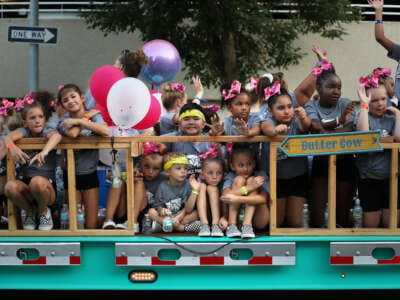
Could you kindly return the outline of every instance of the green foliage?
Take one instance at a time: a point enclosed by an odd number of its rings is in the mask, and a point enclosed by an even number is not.
[[[186,67],[187,79],[196,74],[200,76],[205,86],[218,86],[222,83],[236,79],[247,81],[252,76],[257,75],[259,70],[266,70],[277,67],[284,69],[293,64],[297,64],[304,55],[299,48],[294,47],[293,43],[302,33],[318,33],[327,38],[339,38],[346,34],[342,24],[360,20],[361,14],[357,8],[351,7],[349,0],[299,0],[295,1],[269,0],[260,1],[252,0],[192,0],[188,1],[168,0],[144,0],[120,1],[112,0],[101,6],[97,5],[90,13],[81,13],[90,28],[102,30],[105,35],[115,32],[140,32],[142,40],[146,42],[155,39],[168,40],[176,46]]]

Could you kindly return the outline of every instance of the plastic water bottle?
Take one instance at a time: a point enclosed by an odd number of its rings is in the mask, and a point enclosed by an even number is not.
[[[239,210],[239,214],[238,218],[240,223],[242,224],[244,220],[245,214],[245,205],[243,204],[242,203]]]
[[[329,206],[327,201],[326,206],[324,213],[324,228],[328,228],[329,216]]]
[[[362,222],[363,212],[362,208],[360,204],[360,199],[357,197],[355,197],[354,200],[354,206],[352,211],[353,219],[353,228],[362,228]]]
[[[170,215],[168,215],[164,217],[162,228],[164,232],[172,232],[173,230],[173,221]]]
[[[26,211],[23,209],[22,208],[20,212],[21,214],[21,222],[24,223],[25,221],[26,215]]]
[[[63,172],[62,168],[59,166],[57,166],[55,171],[56,179],[56,183],[57,189],[59,192],[63,192],[64,190]]]
[[[303,228],[309,228],[309,214],[308,203],[304,203],[303,208]]]
[[[85,227],[85,216],[84,209],[82,205],[83,204],[77,204],[77,212],[76,216],[77,220],[77,228],[80,229],[84,229]]]
[[[121,175],[120,167],[117,161],[116,160],[112,166],[112,187],[115,188],[120,188],[122,184]]]
[[[60,215],[60,229],[69,229],[69,209],[67,204],[65,203],[64,203],[61,210]]]
[[[148,214],[145,214],[142,220],[142,230],[143,234],[148,235],[150,235],[152,232],[152,221],[149,216]]]

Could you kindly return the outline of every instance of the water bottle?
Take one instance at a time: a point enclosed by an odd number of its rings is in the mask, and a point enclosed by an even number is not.
[[[309,214],[308,203],[304,203],[303,208],[303,228],[309,228]]]
[[[362,228],[362,222],[363,212],[362,208],[360,204],[360,199],[357,197],[355,197],[354,200],[354,206],[352,211],[353,219],[353,228]]]
[[[143,234],[148,235],[150,235],[152,232],[152,221],[149,216],[148,214],[145,214],[142,220],[142,230]]]
[[[170,215],[168,215],[164,217],[162,228],[164,232],[172,232],[173,230],[173,221]]]
[[[69,209],[67,204],[65,203],[64,203],[61,210],[60,215],[60,229],[69,229]]]
[[[25,221],[26,215],[26,211],[23,209],[22,208],[20,212],[21,216],[21,222],[24,223]]]
[[[245,205],[243,204],[241,204],[239,211],[239,217],[238,215],[239,223],[241,223],[242,224],[244,220],[245,214]]]
[[[55,172],[56,177],[56,181],[57,191],[62,192],[64,191],[63,171],[60,166],[57,166]]]
[[[120,188],[122,184],[121,175],[120,167],[117,161],[115,161],[112,166],[112,187],[115,188]]]
[[[326,206],[324,213],[324,228],[328,228],[329,216],[329,206],[327,201]]]
[[[77,215],[76,213],[77,221],[77,228],[80,229],[84,229],[85,225],[85,216],[84,209],[82,205],[83,204],[77,204]]]

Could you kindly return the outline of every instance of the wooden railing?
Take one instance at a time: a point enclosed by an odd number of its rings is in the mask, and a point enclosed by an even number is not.
[[[126,149],[127,193],[127,207],[128,229],[124,230],[82,229],[77,229],[76,214],[75,174],[74,149],[112,149],[111,137],[85,137],[73,139],[65,137],[56,149],[65,150],[67,159],[68,189],[68,195],[70,219],[70,230],[56,229],[48,231],[41,231],[37,230],[31,231],[20,229],[20,211],[8,200],[8,217],[9,223],[8,230],[0,230],[0,236],[134,236],[134,223],[133,216],[134,198],[133,158],[140,155],[140,143],[149,141],[158,142],[270,142],[270,204],[271,214],[270,229],[267,235],[304,235],[308,236],[333,235],[395,235],[400,234],[400,230],[397,226],[397,204],[398,152],[400,143],[393,143],[392,138],[382,138],[381,142],[383,149],[391,149],[390,206],[390,221],[389,228],[362,228],[358,229],[348,228],[336,228],[336,155],[329,155],[328,195],[329,209],[329,217],[328,228],[287,228],[277,227],[276,216],[276,170],[277,164],[276,151],[284,137],[269,138],[264,136],[258,136],[250,138],[242,136],[220,136],[216,137],[200,136],[136,136],[132,137],[113,137],[113,149]],[[46,139],[40,138],[21,139],[17,144],[22,150],[35,150],[42,149]],[[15,164],[11,157],[7,155],[7,180],[15,179]]]

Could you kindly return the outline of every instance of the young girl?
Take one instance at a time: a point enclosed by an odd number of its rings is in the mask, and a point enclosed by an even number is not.
[[[305,106],[306,111],[311,123],[311,133],[331,133],[352,131],[352,127],[354,115],[354,105],[350,99],[345,98],[341,98],[341,90],[342,84],[331,63],[325,61],[318,67],[313,68],[313,72],[317,78],[317,88],[319,99],[314,101],[309,101]],[[352,154],[337,155],[337,183],[336,188],[337,192],[336,203],[336,222],[338,226],[345,227],[350,226],[348,213],[351,207],[354,188],[355,169],[354,158]],[[312,217],[313,225],[321,228],[324,224],[324,213],[328,196],[328,156],[313,156],[312,171],[312,192],[313,196],[312,209]]]
[[[84,136],[88,137],[94,135],[109,136],[109,128],[104,122],[100,114],[97,114],[92,117],[88,115],[83,104],[85,98],[78,86],[74,84],[65,84],[58,92],[58,100],[61,105],[67,112],[60,122],[58,128],[61,133],[65,136],[73,138],[80,136]],[[85,216],[86,222],[85,227],[89,229],[93,229],[97,228],[98,198],[99,183],[97,174],[98,158],[98,149],[80,149],[74,151],[76,179],[76,194],[77,204],[82,203],[85,208]]]
[[[359,197],[363,207],[363,221],[364,227],[375,228],[380,226],[389,227],[389,218],[390,214],[389,207],[390,176],[391,154],[387,149],[382,152],[374,152],[363,154],[358,154],[356,159],[359,175],[358,189]],[[387,107],[387,92],[385,88],[382,84],[377,85],[377,80],[374,82],[367,82],[363,81],[358,88],[358,93],[360,100],[360,110],[355,119],[356,131],[380,130],[382,135],[393,135],[395,143],[400,140],[400,111],[394,107]]]
[[[200,188],[200,183],[193,174],[188,180],[187,177],[187,171],[188,161],[186,157],[183,153],[175,152],[170,152],[164,155],[164,163],[163,168],[166,175],[167,179],[161,182],[157,189],[154,200],[149,211],[149,215],[152,220],[157,222],[161,227],[165,218],[168,214],[173,218],[174,230],[180,232],[187,231],[187,225],[192,224],[197,218],[197,211],[194,209]]]
[[[35,230],[38,222],[38,230],[51,230],[53,227],[53,223],[50,206],[54,204],[56,197],[55,178],[56,156],[56,151],[53,150],[62,139],[61,135],[53,128],[46,127],[46,122],[50,115],[50,104],[54,99],[52,95],[45,91],[41,91],[33,93],[29,93],[22,101],[18,103],[18,109],[22,109],[22,127],[12,131],[4,137],[5,142],[15,162],[21,164],[22,180],[14,180],[8,181],[5,187],[5,194],[18,208],[26,210],[26,217],[22,227],[26,230]],[[45,145],[41,151],[33,150],[23,151],[13,143],[16,141],[27,137],[45,137],[48,139]]]
[[[388,106],[393,106],[399,109],[400,105],[399,101],[394,92],[394,84],[395,84],[394,80],[391,76],[391,70],[387,68],[383,68],[379,67],[374,69],[372,74],[374,78],[375,77],[378,78],[378,83],[383,85],[386,89],[388,96]]]
[[[290,227],[302,227],[302,213],[303,205],[307,202],[308,184],[308,162],[307,157],[297,157],[291,158],[286,156],[283,152],[278,149],[277,182],[277,226],[282,226],[285,220]],[[267,91],[270,96],[268,103],[270,117],[263,121],[261,126],[264,134],[270,137],[281,135],[289,135],[304,134],[308,132],[311,122],[302,106],[294,108],[293,101],[289,93],[276,82],[276,88],[271,88],[271,91]],[[269,157],[269,152],[266,157]]]
[[[221,210],[220,208],[221,204],[219,199],[222,189],[221,185],[224,173],[224,161],[219,156],[219,152],[216,145],[212,145],[208,151],[200,154],[200,158],[202,161],[202,169],[200,175],[201,179],[205,182],[201,183],[199,196],[197,200],[197,209],[201,224],[198,236],[206,236],[221,237],[224,235],[222,230],[227,228],[220,228],[220,222]],[[211,232],[208,220],[208,215],[207,200],[208,200],[211,212]]]
[[[267,203],[269,187],[267,182],[267,178],[264,172],[259,171],[255,171],[256,161],[254,152],[248,147],[247,143],[234,143],[231,156],[230,171],[224,178],[223,189],[221,200],[228,205],[228,226],[226,230],[226,236],[231,237],[254,238],[253,226],[260,230],[265,228],[269,222],[269,211]],[[243,203],[245,207],[244,217],[240,231],[237,226],[238,216],[240,208]]]

